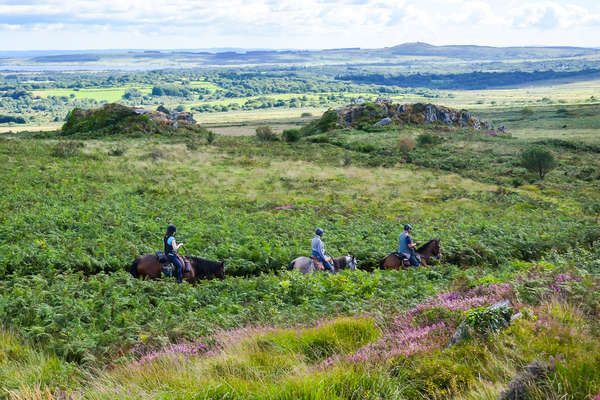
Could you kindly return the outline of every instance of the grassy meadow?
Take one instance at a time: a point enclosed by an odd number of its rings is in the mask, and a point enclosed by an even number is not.
[[[114,135],[101,138],[68,138],[55,131],[0,134],[0,355],[0,399],[433,399],[486,400],[506,398],[591,400],[600,392],[600,157],[598,81],[501,90],[436,92],[437,98],[408,94],[388,96],[401,103],[424,101],[472,110],[474,114],[506,128],[509,134],[497,137],[438,125],[406,125],[364,130],[334,130],[301,137],[297,142],[261,141],[253,133],[257,126],[271,125],[275,132],[308,125],[325,110],[320,105],[195,113],[195,119],[216,133],[178,131],[144,137]],[[179,286],[172,279],[139,282],[128,274],[129,265],[137,256],[161,250],[163,231],[168,223],[176,223],[185,253],[225,262],[227,279]],[[441,239],[443,258],[429,267],[397,271],[378,271],[378,260],[397,248],[397,238],[405,222],[412,223],[416,240]],[[351,253],[358,259],[360,271],[302,276],[284,269],[293,258],[307,254],[315,227],[323,227],[327,251],[335,257]],[[542,180],[522,166],[519,152],[532,145],[551,151],[557,164]],[[521,316],[507,327],[498,328],[499,315],[485,308],[501,299],[512,302],[502,313]],[[124,94],[124,86],[110,90],[82,89],[72,93],[98,101]],[[461,321],[467,321],[469,336],[453,347],[446,346]],[[197,80],[190,82],[213,96],[221,88],[212,82]],[[294,93],[265,94],[273,100],[296,97]],[[243,98],[207,100],[235,103]],[[71,96],[67,91],[44,96]]]

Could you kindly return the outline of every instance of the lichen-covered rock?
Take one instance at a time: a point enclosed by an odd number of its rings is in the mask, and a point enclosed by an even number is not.
[[[383,126],[388,125],[394,122],[393,121],[391,118],[387,117],[379,121],[374,124],[376,126]]]
[[[139,108],[128,107],[117,103],[109,103],[99,108],[86,110],[75,108],[68,116],[66,121],[61,131],[64,136],[80,135],[95,137],[110,135],[130,135],[151,134],[161,134],[183,126],[192,127],[197,123],[189,112],[171,112],[162,106],[155,111]]]
[[[443,106],[431,104],[418,103],[414,104],[395,104],[391,102],[384,101],[376,103],[362,102],[337,109],[337,126],[345,128],[363,128],[366,126],[385,126],[394,123],[409,123],[414,124],[441,123],[450,126],[460,127],[481,130],[483,126],[489,131],[494,131],[493,124],[482,121],[465,110],[458,110]]]

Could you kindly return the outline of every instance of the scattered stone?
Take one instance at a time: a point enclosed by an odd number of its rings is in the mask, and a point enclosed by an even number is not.
[[[555,370],[555,366],[552,364],[543,362],[539,360],[535,360],[534,362],[526,366],[524,371],[514,377],[509,384],[509,388],[501,393],[499,400],[524,400],[529,399],[529,388],[539,382],[546,381]]]
[[[388,125],[394,122],[393,121],[391,118],[387,117],[383,119],[374,124],[376,126],[383,126]]]

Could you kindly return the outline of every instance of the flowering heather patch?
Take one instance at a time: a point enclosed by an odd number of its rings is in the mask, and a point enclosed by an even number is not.
[[[443,293],[422,303],[408,312],[410,314],[414,314],[419,311],[433,308],[440,307],[455,311],[465,311],[475,307],[479,307],[486,304],[490,304],[512,296],[513,287],[508,283],[501,284],[495,284],[487,286],[483,285],[477,287],[466,292],[451,292]]]
[[[295,206],[291,205],[287,205],[285,206],[281,206],[275,207],[275,210],[282,210],[295,209]]]
[[[594,398],[590,399],[591,400],[600,400],[600,390],[598,393]]]
[[[575,276],[570,273],[562,273],[554,277],[554,282],[550,285],[550,289],[557,294],[562,295],[567,295],[569,292],[568,288],[572,283],[577,282],[581,282],[581,278]]]
[[[139,359],[138,363],[141,364],[148,362],[160,357],[167,355],[175,355],[177,354],[187,356],[192,356],[207,351],[207,346],[202,343],[198,342],[196,343],[183,343],[175,345],[170,345],[166,347],[151,352],[146,354]]]
[[[465,311],[473,308],[491,304],[503,299],[511,297],[513,289],[509,283],[490,285],[491,286],[480,286],[466,292],[447,292],[425,301],[412,309],[395,317],[384,333],[380,340],[368,344],[360,348],[354,353],[342,360],[353,362],[359,362],[374,361],[402,355],[409,356],[414,354],[439,348],[447,343],[456,326],[447,322],[437,322],[424,326],[417,326],[415,318],[424,311],[436,308],[441,308],[451,311]],[[324,361],[320,366],[321,370],[342,359],[338,356],[333,356]]]

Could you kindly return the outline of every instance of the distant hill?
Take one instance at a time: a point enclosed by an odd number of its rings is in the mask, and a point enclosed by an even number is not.
[[[412,43],[406,43],[395,46],[381,49],[399,55],[425,56],[467,59],[526,59],[546,57],[556,58],[565,57],[572,57],[598,54],[600,50],[591,48],[571,47],[500,47],[465,45],[458,45],[436,46],[421,42],[416,42]]]
[[[414,56],[423,57],[436,57],[471,61],[475,60],[488,61],[511,60],[538,60],[596,56],[600,56],[600,49],[575,47],[500,47],[465,45],[436,46],[421,42],[399,44],[392,47],[365,49],[352,47],[318,50],[302,50],[236,49],[160,50],[145,49],[137,50],[114,50],[110,51],[92,50],[83,50],[79,52],[67,51],[61,54],[56,51],[46,54],[39,54],[32,56],[36,52],[12,52],[4,54],[20,64],[54,64],[58,63],[101,64],[108,62],[112,65],[116,63],[120,65],[137,64],[140,58],[164,60],[166,62],[213,66],[226,65],[296,64],[317,62],[321,64],[368,64],[373,62],[393,64],[406,61],[406,57]]]

